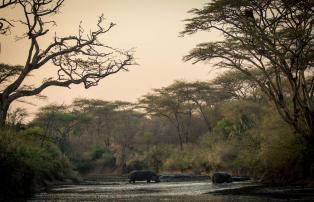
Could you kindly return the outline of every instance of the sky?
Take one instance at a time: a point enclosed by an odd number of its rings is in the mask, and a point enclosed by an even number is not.
[[[63,104],[70,104],[75,97],[110,100],[120,100],[133,102],[153,89],[167,86],[175,80],[195,81],[200,80],[209,80],[215,77],[216,73],[210,64],[199,63],[194,65],[190,62],[182,62],[182,57],[187,54],[198,43],[219,39],[218,35],[214,33],[199,33],[191,36],[179,37],[179,32],[183,30],[184,26],[183,20],[192,16],[186,12],[193,8],[200,8],[209,0],[93,0],[66,0],[58,15],[53,17],[58,27],[51,27],[49,33],[40,41],[43,47],[49,43],[55,33],[59,36],[66,36],[77,32],[80,20],[85,30],[94,29],[98,18],[103,13],[108,23],[113,22],[117,25],[101,39],[104,43],[120,49],[126,49],[134,48],[137,65],[129,68],[130,72],[120,72],[105,78],[95,87],[84,89],[83,85],[76,86],[72,84],[71,88],[50,87],[43,91],[43,95],[48,97],[44,100],[29,98],[23,100],[33,103],[32,105],[16,102],[14,106],[22,106],[28,109],[30,114],[34,114],[38,108],[48,103]],[[1,45],[0,62],[11,64],[24,64],[29,44],[28,40],[16,40],[15,35],[19,35],[24,28],[17,25],[12,31],[11,35],[1,38]],[[36,85],[51,74],[56,74],[56,69],[50,64],[38,71],[34,72],[26,83]],[[5,10],[3,14],[13,19],[21,18],[20,10],[13,8]]]

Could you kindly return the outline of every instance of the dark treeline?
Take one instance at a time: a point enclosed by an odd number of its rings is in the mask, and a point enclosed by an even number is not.
[[[21,109],[17,109],[9,114],[7,121],[7,128],[1,131],[0,146],[1,152],[2,174],[8,182],[4,185],[11,190],[22,190],[44,186],[63,180],[78,180],[81,176],[93,178],[102,175],[118,175],[125,174],[135,169],[150,169],[162,173],[175,173],[179,172],[199,174],[209,174],[218,170],[224,170],[236,175],[248,175],[264,182],[278,183],[297,182],[308,178],[304,171],[304,153],[306,146],[304,139],[282,120],[276,109],[249,77],[235,71],[228,71],[209,82],[192,82],[176,81],[167,87],[156,89],[140,98],[137,103],[133,103],[118,101],[113,102],[91,99],[76,99],[69,105],[57,105],[51,104],[40,108],[34,119],[26,125],[22,124],[23,120],[27,113]]]

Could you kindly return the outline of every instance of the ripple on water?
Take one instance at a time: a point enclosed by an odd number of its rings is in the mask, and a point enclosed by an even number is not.
[[[114,184],[104,185],[106,184],[98,185],[76,185],[62,186],[54,188],[48,192],[35,195],[29,202],[48,202],[52,201],[56,202],[81,201],[192,201],[230,201],[234,202],[241,201],[265,201],[264,199],[260,198],[247,197],[225,196],[217,196],[205,193],[221,189],[228,189],[252,185],[252,183],[235,183],[215,185],[207,181],[203,181],[199,182],[176,182],[148,183],[140,182],[133,184],[122,182]]]

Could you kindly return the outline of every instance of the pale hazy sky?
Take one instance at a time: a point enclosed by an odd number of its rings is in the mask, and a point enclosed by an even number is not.
[[[81,97],[110,100],[121,100],[134,102],[141,96],[147,93],[154,88],[158,88],[169,85],[175,80],[184,80],[188,81],[203,80],[208,80],[214,77],[215,73],[210,72],[210,64],[199,64],[193,65],[189,62],[183,62],[181,58],[198,43],[217,39],[217,35],[210,33],[204,33],[191,36],[179,37],[179,32],[183,30],[184,24],[183,20],[191,16],[187,12],[189,9],[202,7],[208,0],[87,0],[66,0],[62,8],[60,14],[54,17],[59,27],[51,28],[51,33],[43,40],[43,44],[49,44],[55,31],[60,36],[65,36],[73,33],[77,33],[79,23],[81,20],[86,31],[95,26],[98,16],[103,13],[108,22],[113,22],[117,24],[103,39],[105,43],[116,48],[125,49],[135,48],[135,52],[136,62],[140,65],[131,67],[129,72],[121,72],[106,78],[101,81],[97,87],[93,87],[85,90],[82,85],[78,86],[72,85],[71,89],[56,87],[52,87],[45,90],[42,94],[48,96],[47,100],[27,99],[37,106],[26,106],[32,113],[40,106],[49,103],[69,104],[75,97]],[[27,40],[15,41],[13,35],[19,33],[13,31],[11,36],[7,37],[1,36],[1,45],[2,51],[0,55],[0,62],[12,64],[24,64],[28,45]],[[38,82],[51,73],[55,74],[56,70],[49,65],[44,69],[34,73],[29,82]],[[18,18],[20,12],[15,9],[9,9],[3,14],[12,16],[14,18]]]

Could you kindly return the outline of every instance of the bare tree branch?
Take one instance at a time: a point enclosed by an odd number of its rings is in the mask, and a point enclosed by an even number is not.
[[[33,96],[38,94],[48,87],[53,86],[68,87],[72,84],[84,84],[85,88],[89,88],[98,84],[101,79],[121,71],[127,71],[129,66],[135,64],[132,49],[127,51],[120,50],[109,46],[103,43],[100,38],[112,29],[116,25],[113,23],[106,24],[103,14],[99,17],[96,30],[86,34],[80,23],[77,35],[61,37],[55,36],[53,41],[46,47],[42,47],[39,41],[49,32],[47,25],[56,23],[51,20],[51,16],[58,13],[65,0],[48,1],[28,0],[18,0],[16,1],[2,1],[10,5],[14,4],[17,7],[21,7],[25,18],[19,21],[26,27],[25,36],[29,39],[30,43],[26,60],[24,65],[17,71],[13,68],[2,75],[0,71],[0,82],[1,86],[0,97],[0,119],[2,123],[5,118],[5,114],[9,105],[15,100],[27,96]],[[24,79],[36,70],[41,68],[50,63],[56,67],[56,76],[50,78],[43,81],[44,82],[36,87],[23,85]]]

